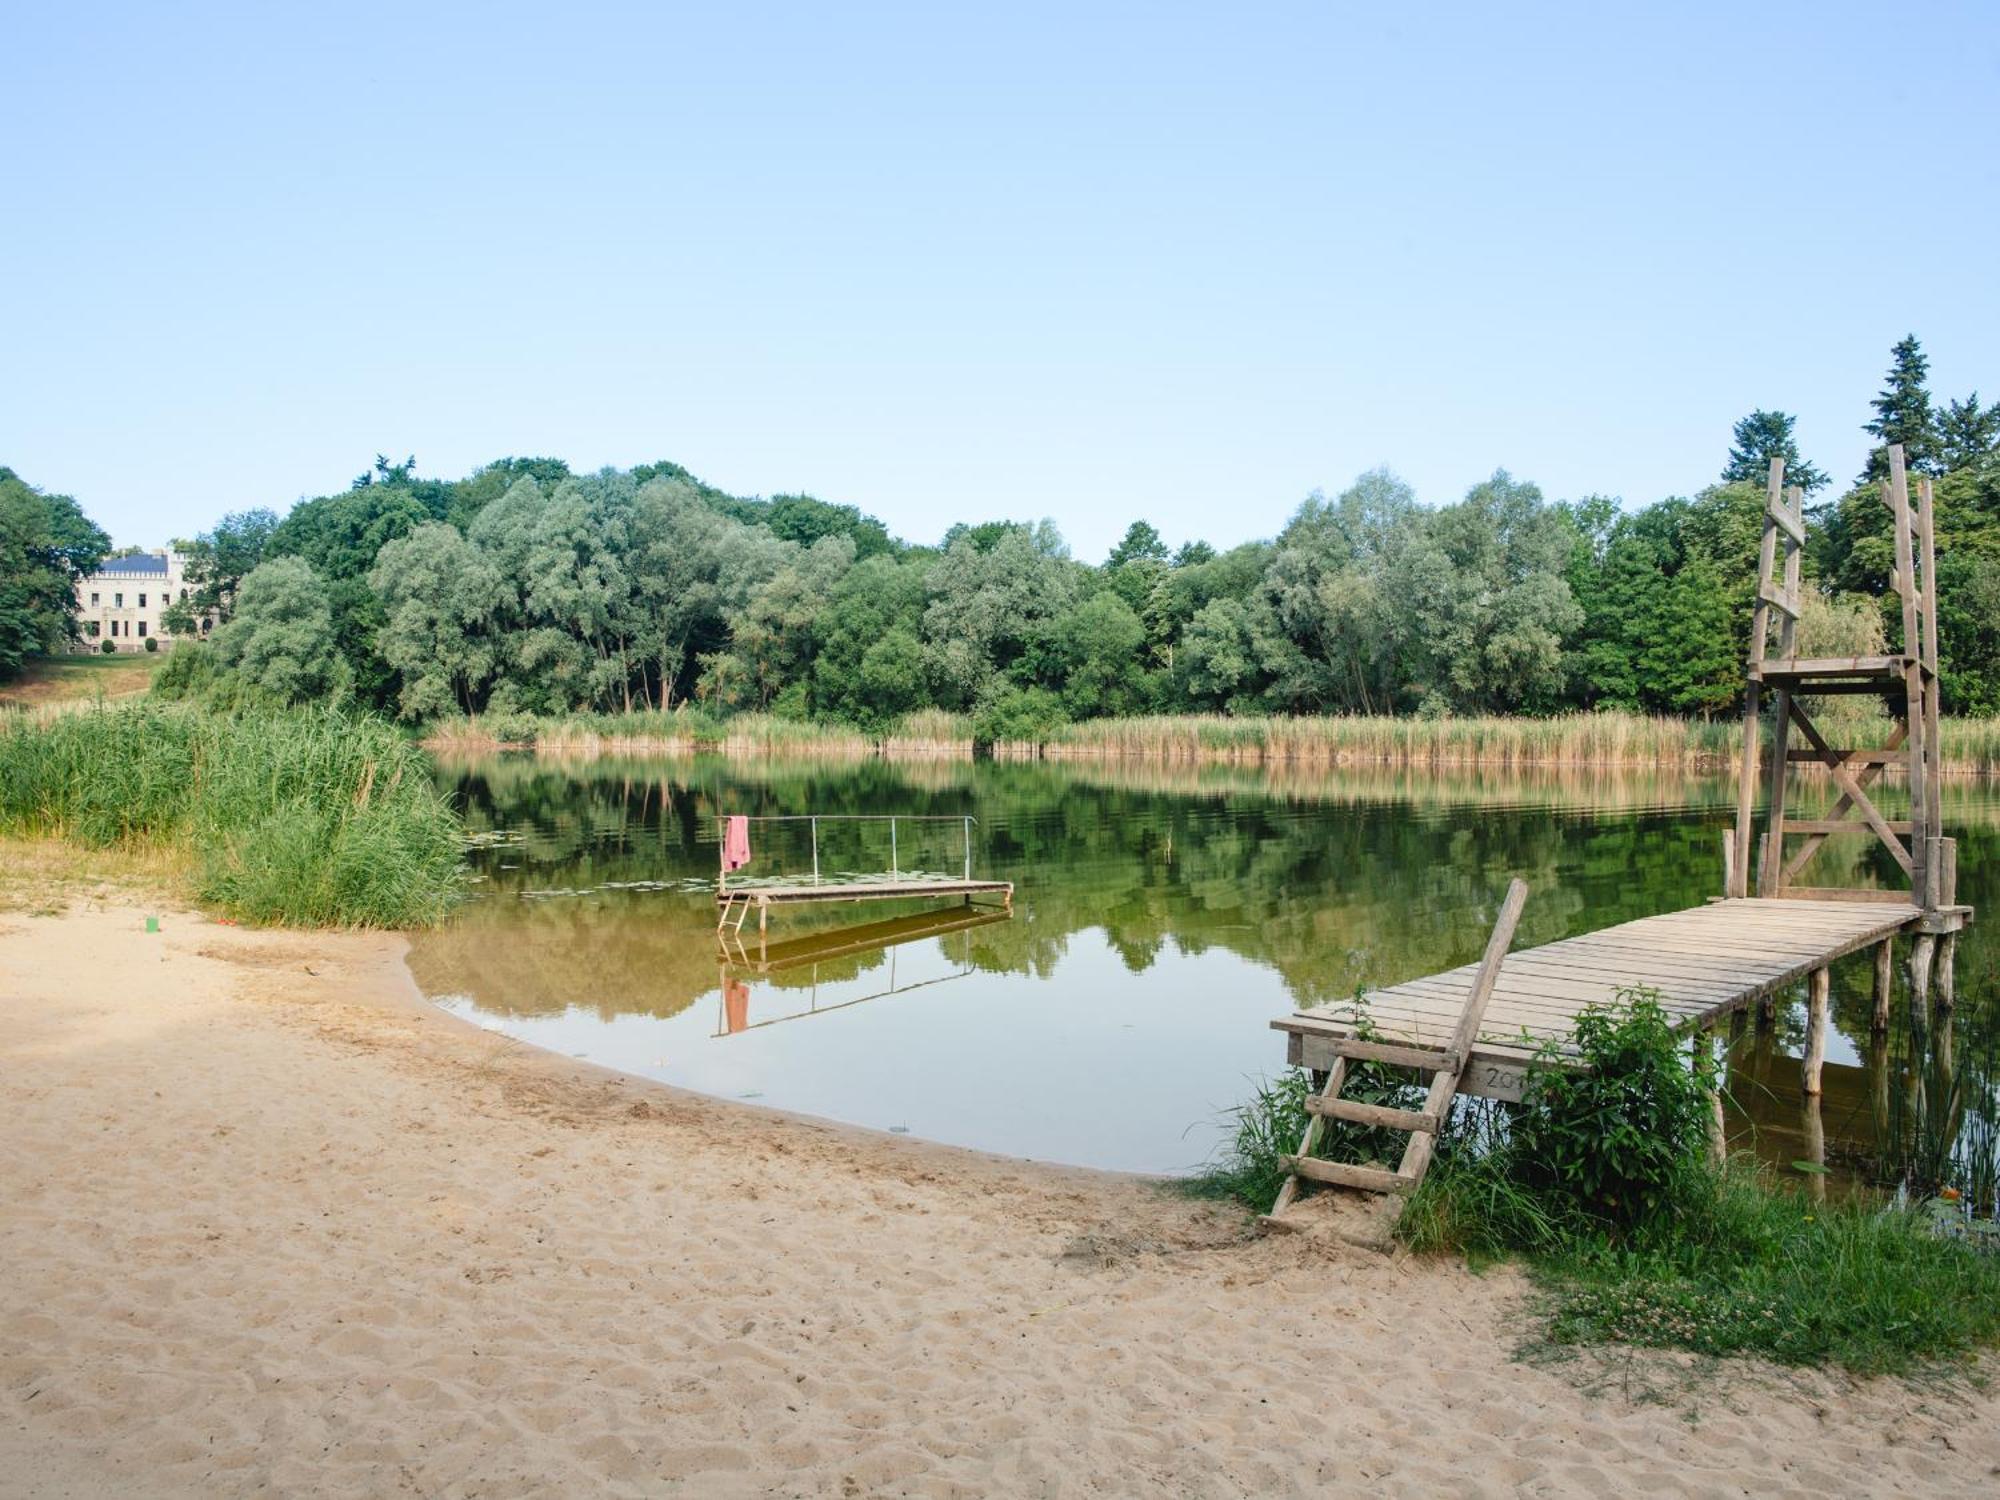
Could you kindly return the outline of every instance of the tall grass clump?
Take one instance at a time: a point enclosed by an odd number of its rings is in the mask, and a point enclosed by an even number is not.
[[[407,927],[435,924],[456,900],[462,882],[460,828],[420,752],[384,720],[337,709],[220,711],[191,704],[113,705],[40,721],[17,721],[0,728],[0,831],[60,839],[91,847],[179,851],[187,856],[195,896],[247,921],[299,925]]]

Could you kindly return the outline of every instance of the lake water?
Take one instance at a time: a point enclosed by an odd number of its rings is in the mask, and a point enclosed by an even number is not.
[[[447,927],[416,940],[410,966],[437,1004],[538,1046],[706,1093],[1027,1158],[1145,1172],[1186,1172],[1209,1158],[1228,1127],[1223,1113],[1283,1065],[1283,1040],[1267,1023],[1294,1008],[1471,961],[1482,949],[1495,896],[1517,874],[1532,888],[1516,944],[1525,946],[1700,902],[1719,888],[1719,838],[1734,793],[1727,778],[1621,774],[1531,777],[1487,772],[1178,770],[948,762],[546,759],[512,754],[444,766],[473,831],[474,897]],[[752,916],[740,946],[718,947],[713,896],[719,813],[971,816],[973,873],[1017,883],[1011,917],[956,905],[888,902],[775,910],[761,951]],[[1938,1087],[1915,1091],[1937,1038],[1909,1036],[1901,1012],[1887,1051],[1870,1057],[1866,955],[1837,966],[1825,1125],[1835,1159],[1865,1160],[1875,1149],[1889,1074],[1895,1110],[1946,1108]],[[1737,1049],[1731,1135],[1780,1163],[1798,1157],[1800,996],[1772,1034]],[[1991,1126],[1996,952],[1975,926],[1959,945],[1953,1131]],[[1950,784],[1946,828],[1960,840],[1961,897],[1993,913],[2000,894],[2000,795],[1986,782]],[[889,868],[885,824],[821,824],[822,875]],[[898,868],[961,871],[960,823],[898,826]],[[798,874],[811,868],[805,824],[755,824],[752,875]],[[1887,882],[1886,858],[1857,838],[1835,841],[1814,883]]]

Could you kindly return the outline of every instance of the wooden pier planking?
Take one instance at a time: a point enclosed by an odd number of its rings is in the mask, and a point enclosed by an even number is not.
[[[1702,1028],[1846,956],[1918,927],[1924,913],[1895,892],[1876,900],[1831,901],[1775,898],[1735,898],[1613,926],[1507,955],[1500,970],[1460,1091],[1487,1097],[1518,1099],[1525,1064],[1539,1043],[1566,1039],[1584,1006],[1611,1001],[1620,989],[1642,986],[1658,992],[1664,1009],[1687,1029]],[[1381,1042],[1408,1046],[1443,1046],[1458,1021],[1479,965],[1471,964],[1370,991],[1364,1005],[1369,1022]],[[1334,1042],[1355,1033],[1353,1002],[1304,1008],[1271,1024],[1288,1035],[1288,1061],[1317,1070],[1331,1068]]]
[[[754,884],[738,882],[717,895],[717,904],[746,899],[754,905],[766,905],[878,899],[899,899],[981,895],[1001,895],[1010,905],[1014,884],[1006,881],[919,877],[848,882]]]

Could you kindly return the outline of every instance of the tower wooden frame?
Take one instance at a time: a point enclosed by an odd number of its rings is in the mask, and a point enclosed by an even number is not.
[[[1867,833],[1886,846],[1908,883],[1912,903],[1928,913],[1952,906],[1956,895],[1955,843],[1941,835],[1941,777],[1933,493],[1930,479],[1919,479],[1913,506],[1903,450],[1898,444],[1889,448],[1889,477],[1880,487],[1893,524],[1894,568],[1889,585],[1901,604],[1900,648],[1888,655],[1806,659],[1796,655],[1804,542],[1803,491],[1785,487],[1783,460],[1771,460],[1749,651],[1736,825],[1726,844],[1726,895],[1749,897],[1754,846],[1757,896],[1852,898],[1852,890],[1808,887],[1798,879],[1831,837]],[[1889,711],[1893,729],[1879,747],[1835,748],[1817,726],[1804,699],[1845,694],[1880,694]],[[1823,766],[1840,794],[1828,818],[1790,818],[1786,809],[1793,765]],[[1910,811],[1904,820],[1886,817],[1869,793],[1891,764],[1906,766]],[[1765,827],[1753,846],[1760,758],[1765,761]],[[1772,734],[1767,753],[1760,747],[1764,693],[1772,695]],[[1779,639],[1771,654],[1772,624]]]

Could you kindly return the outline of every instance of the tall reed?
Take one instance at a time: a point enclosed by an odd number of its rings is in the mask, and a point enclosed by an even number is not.
[[[337,709],[227,714],[190,705],[127,704],[0,724],[0,832],[68,840],[88,847],[169,850],[187,854],[196,896],[247,920],[285,924],[401,927],[434,924],[456,900],[462,879],[460,828],[420,752],[388,723]]]

